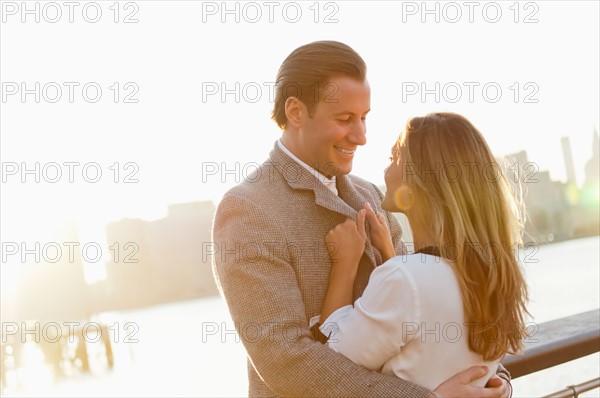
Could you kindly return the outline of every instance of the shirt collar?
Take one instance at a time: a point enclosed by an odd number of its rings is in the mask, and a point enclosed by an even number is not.
[[[290,151],[286,148],[280,138],[277,142],[279,148],[287,155],[307,170],[326,186],[327,188],[337,196],[338,194],[336,186],[336,176],[334,176],[330,179],[325,176],[318,171],[307,164],[301,160]]]

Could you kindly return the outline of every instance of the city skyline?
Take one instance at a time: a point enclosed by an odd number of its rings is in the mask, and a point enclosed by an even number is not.
[[[145,217],[134,211],[123,214],[118,217],[108,217],[104,220],[91,218],[63,220],[57,221],[46,226],[46,231],[42,228],[34,234],[16,234],[11,237],[10,224],[3,222],[2,233],[4,241],[53,241],[52,231],[67,228],[69,224],[77,227],[82,242],[100,242],[105,247],[102,261],[107,261],[109,251],[106,247],[104,232],[108,225],[126,219],[138,219],[144,222],[153,222],[161,220],[168,216],[168,209],[175,206],[198,202],[210,202],[215,207],[219,203],[212,199],[192,198],[184,202],[168,203],[164,206],[157,206],[152,217]],[[567,184],[568,180],[558,180],[546,170],[540,169],[534,159],[528,158],[528,151],[522,150],[515,153],[498,156],[497,159],[503,159],[521,153],[525,153],[526,162],[535,164],[535,168],[530,168],[528,172],[530,182],[526,182],[525,185],[538,183],[530,181],[536,180],[536,174],[543,175],[543,181],[553,181],[557,183]],[[578,177],[577,189],[581,190],[586,181],[586,174],[585,167],[591,160],[598,157],[599,148],[594,149],[594,144],[598,142],[598,130],[594,129],[589,140],[592,144],[590,147],[591,157],[574,156],[582,166],[584,174]],[[104,271],[93,265],[85,263],[85,268],[89,270],[85,274],[92,282],[96,279],[104,277]],[[563,150],[561,160],[555,162],[562,167],[567,176],[565,154]],[[594,198],[592,189],[592,198],[599,207],[598,191],[596,187]],[[524,166],[522,158],[517,156],[517,162],[520,167]],[[382,181],[378,183],[373,181],[385,191],[385,186]],[[229,188],[224,187],[236,185],[232,184],[224,184],[223,193]],[[237,177],[240,181],[245,175],[238,173]],[[248,169],[248,173],[254,170],[254,166]],[[563,141],[563,137],[559,143],[562,148]],[[571,189],[571,201],[574,194]],[[251,163],[257,166],[258,162]]]
[[[50,243],[59,246],[60,235],[70,237],[63,239],[63,247],[68,243],[79,242],[74,252],[77,259],[73,264],[81,268],[77,276],[70,275],[71,280],[79,278],[88,285],[95,286],[92,295],[98,298],[118,294],[110,300],[111,305],[126,308],[134,303],[154,302],[158,297],[181,297],[199,294],[216,294],[216,289],[210,271],[210,246],[212,218],[218,204],[210,200],[169,204],[166,216],[153,220],[147,220],[137,217],[125,217],[111,221],[100,230],[91,233],[73,224],[64,224]],[[593,149],[593,156],[584,161],[587,167],[583,186],[575,189],[573,183],[553,180],[547,170],[535,170],[535,174],[527,173],[527,165],[531,163],[525,150],[498,158],[509,179],[516,179],[517,165],[521,173],[526,172],[525,179],[520,182],[534,184],[526,187],[525,201],[528,213],[525,242],[544,243],[599,234],[597,221],[600,204],[598,199],[600,148]],[[5,242],[3,244],[3,288],[8,287],[8,293],[3,289],[3,296],[14,298],[18,294],[25,275],[20,267],[24,264],[23,257],[40,262],[35,255],[36,244],[43,263],[55,268],[53,259],[48,260],[47,242],[21,242],[22,247],[15,242]],[[150,296],[145,295],[144,291],[130,290],[128,286],[136,285],[141,274],[146,284],[155,284],[157,293]],[[176,287],[194,280],[193,275],[202,275],[203,281],[183,294]],[[102,254],[88,260],[84,250],[78,255],[79,246],[83,248],[92,243]],[[407,243],[412,241],[410,227],[404,216],[397,214],[405,231],[404,238]],[[570,158],[566,141],[562,139],[564,163],[567,168]],[[164,285],[160,283],[182,275],[184,279]],[[67,276],[69,264],[62,256],[60,261]],[[598,133],[595,129],[592,144],[599,142]]]
[[[593,145],[598,143],[598,139],[599,135],[596,127],[594,127],[589,141],[593,144],[589,146],[591,152],[590,157],[576,156],[577,161],[573,160],[573,164],[579,164],[573,170],[578,170],[575,174],[575,183],[578,189],[582,188],[586,181],[586,165],[591,159],[598,157],[598,149]],[[539,168],[538,163],[533,159],[528,158],[527,162],[532,163],[538,166],[535,170],[531,169],[533,173],[544,172],[548,172],[551,180],[564,183],[569,183],[568,173],[566,163],[564,150],[562,150],[562,140],[565,138],[570,141],[570,136],[561,137],[561,146],[562,156],[560,161],[556,160],[557,168],[562,168],[562,174],[565,178],[558,178],[553,175],[551,171]],[[224,190],[216,199],[209,196],[203,196],[189,202],[198,202],[211,201],[214,205],[218,205],[220,196],[227,190],[237,184],[231,177],[232,173],[224,177],[229,177],[230,181],[222,186]],[[249,174],[256,169],[256,165],[262,162],[258,160],[255,162],[248,162],[253,167],[248,167],[246,172],[242,164],[239,168],[240,172],[237,173],[236,177],[240,182]],[[515,152],[497,155],[496,159],[506,159],[518,153],[522,152],[529,153],[526,149],[522,149]],[[381,181],[370,181],[385,188],[383,181],[383,168],[381,174]],[[154,218],[133,217],[139,218],[145,221],[152,221],[164,217],[164,215]],[[188,202],[177,202],[178,203],[170,203],[166,205],[165,210],[170,206]],[[364,175],[356,174],[354,168],[351,173],[365,179]],[[117,218],[109,221],[110,222],[117,221]],[[206,167],[212,172],[212,168]],[[535,177],[532,173],[529,177]],[[121,218],[128,218],[127,215]],[[573,154],[571,149],[571,159]],[[217,173],[222,172],[217,169]]]

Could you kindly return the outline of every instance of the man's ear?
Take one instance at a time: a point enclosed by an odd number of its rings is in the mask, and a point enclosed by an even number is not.
[[[296,97],[289,96],[285,103],[285,112],[287,120],[287,124],[293,127],[297,128],[301,125],[302,115],[303,111],[306,114],[307,110],[304,104]]]

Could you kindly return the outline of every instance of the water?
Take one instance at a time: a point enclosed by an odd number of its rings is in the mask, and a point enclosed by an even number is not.
[[[531,297],[529,308],[536,324],[582,312],[593,310],[600,307],[600,237],[591,237],[543,246],[531,259],[539,259],[538,263],[528,262],[524,264]],[[600,376],[600,355],[597,353],[592,355],[532,374],[513,381],[514,397],[531,397],[545,395],[563,389],[568,385],[577,384]],[[600,391],[596,389],[579,396],[582,397],[599,397]]]
[[[115,368],[110,372],[104,370],[100,361],[91,363],[95,375],[75,376],[65,381],[53,384],[37,375],[36,382],[22,389],[5,391],[5,396],[146,396],[151,397],[174,396],[247,396],[247,388],[245,352],[235,333],[225,304],[220,297],[207,298],[162,305],[142,310],[101,314],[98,320],[119,331],[119,336],[113,335],[115,355]],[[593,237],[543,246],[536,254],[529,250],[525,268],[532,301],[529,307],[535,322],[543,322],[600,307],[600,282],[599,267],[600,237]],[[570,384],[575,384],[600,376],[599,354],[596,354],[513,381],[514,397],[526,397],[539,396],[559,390]],[[592,397],[599,395],[598,389],[580,396]],[[128,322],[134,322],[140,329],[123,327]],[[127,336],[138,343],[125,342]]]

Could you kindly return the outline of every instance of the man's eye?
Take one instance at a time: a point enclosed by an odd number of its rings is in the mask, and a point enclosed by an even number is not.
[[[352,120],[349,118],[347,119],[337,119],[340,121],[346,123],[350,122]]]

